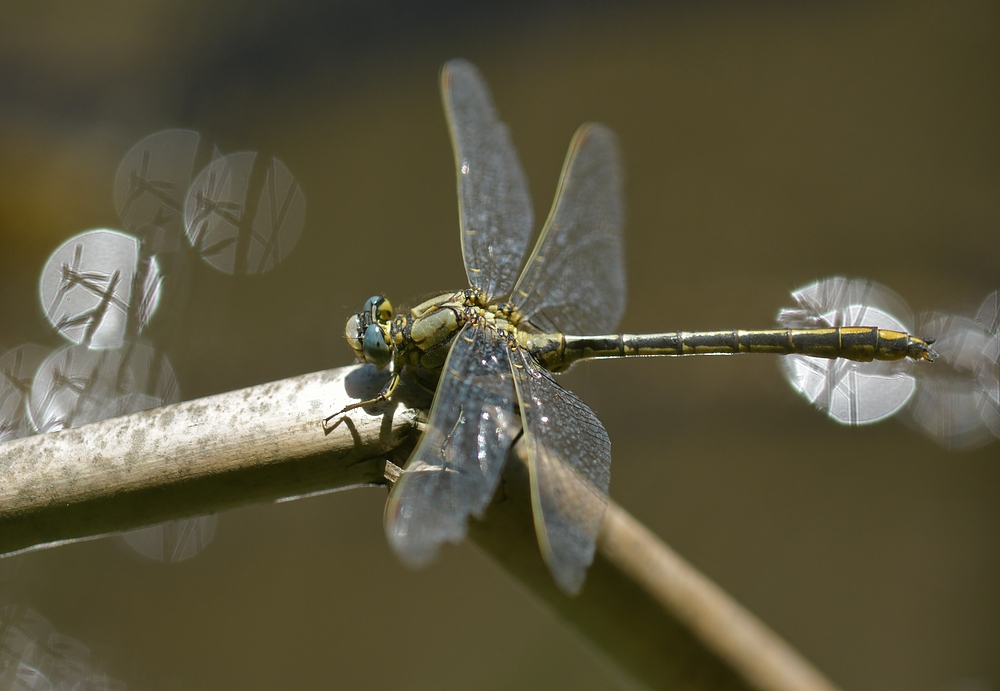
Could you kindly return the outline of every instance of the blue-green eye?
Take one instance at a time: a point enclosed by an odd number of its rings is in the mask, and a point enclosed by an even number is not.
[[[362,313],[370,315],[372,322],[383,323],[390,321],[393,316],[393,310],[390,302],[382,296],[375,295],[371,297],[366,301]]]
[[[364,359],[368,362],[375,365],[380,369],[390,362],[392,355],[392,350],[386,339],[385,334],[381,327],[376,324],[372,324],[367,327],[364,335],[363,344],[363,349]]]

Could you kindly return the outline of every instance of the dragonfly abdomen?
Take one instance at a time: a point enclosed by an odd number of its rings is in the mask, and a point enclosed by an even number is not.
[[[851,327],[740,331],[670,332],[652,334],[617,334],[598,336],[580,336],[557,334],[523,334],[523,344],[542,365],[553,371],[563,370],[577,360],[618,357],[702,355],[751,353],[796,354],[832,359],[841,358],[861,362],[876,360],[900,360],[905,358],[931,360],[934,356],[927,343],[906,333],[872,327]]]

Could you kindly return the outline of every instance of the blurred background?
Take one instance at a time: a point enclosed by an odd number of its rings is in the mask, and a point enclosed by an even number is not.
[[[570,137],[584,120],[606,122],[621,138],[627,177],[629,300],[622,331],[769,328],[792,290],[828,275],[868,276],[897,290],[915,310],[971,310],[1000,283],[1000,11],[986,0],[936,2],[489,3],[431,2],[226,2],[97,0],[83,4],[7,3],[0,9],[0,348],[60,342],[42,315],[37,286],[46,259],[68,238],[90,228],[121,228],[111,191],[121,158],[144,136],[166,128],[191,128],[224,153],[251,149],[281,159],[301,185],[308,205],[301,240],[280,266],[262,275],[230,276],[200,264],[187,282],[182,315],[166,349],[185,399],[352,363],[342,324],[373,293],[385,293],[396,304],[466,285],[460,252],[452,154],[438,93],[438,69],[449,58],[463,56],[478,64],[520,151],[540,221],[547,212]],[[833,423],[794,394],[770,357],[738,357],[581,364],[560,380],[590,404],[608,428],[615,454],[611,496],[787,639],[844,689],[983,691],[1000,687],[1000,442],[965,453],[950,452],[896,421],[855,429]],[[383,490],[369,488],[220,515],[213,541],[194,558],[171,564],[145,559],[107,539],[5,559],[0,570],[0,601],[43,616],[52,628],[89,649],[90,664],[133,689],[616,688],[619,675],[470,545],[446,549],[433,567],[412,573],[393,559],[382,535]]]

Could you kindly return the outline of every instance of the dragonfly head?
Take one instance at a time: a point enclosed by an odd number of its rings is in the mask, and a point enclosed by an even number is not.
[[[362,311],[350,317],[345,328],[345,336],[350,346],[360,360],[372,364],[381,369],[391,362],[393,351],[390,339],[390,326],[393,316],[393,310],[389,301],[381,296],[373,296],[367,300]]]

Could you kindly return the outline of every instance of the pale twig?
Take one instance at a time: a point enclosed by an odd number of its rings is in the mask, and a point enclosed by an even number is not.
[[[384,484],[415,443],[421,423],[426,397],[405,384],[388,403],[357,410],[325,429],[321,422],[330,412],[377,393],[386,377],[370,367],[353,367],[307,375],[100,422],[80,428],[18,440],[0,446],[0,555],[101,535],[239,506],[357,485]],[[832,691],[836,689],[782,640],[614,503],[609,504],[595,559],[582,594],[572,599],[558,590],[543,564],[535,538],[525,465],[517,452],[511,454],[502,489],[483,521],[470,525],[470,538],[631,677],[652,688],[779,691]]]
[[[370,368],[357,367],[320,372],[111,419],[73,429],[21,439],[0,446],[0,554],[136,528],[170,520],[212,513],[233,507],[355,485],[384,484],[382,459],[415,437],[420,412],[403,404],[405,396],[354,414],[325,430],[321,422],[331,411],[378,391],[386,376]]]

